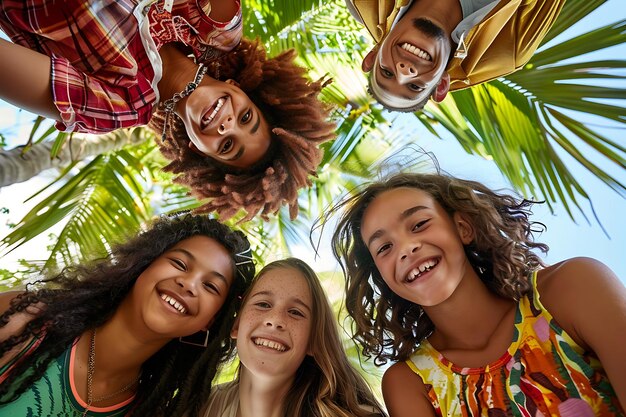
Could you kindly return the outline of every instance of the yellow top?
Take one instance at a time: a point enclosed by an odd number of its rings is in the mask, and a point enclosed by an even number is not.
[[[499,4],[479,23],[470,30],[464,38],[467,54],[464,58],[454,58],[449,62],[447,70],[451,80],[450,91],[466,88],[478,84],[512,73],[525,65],[529,60],[559,15],[565,0],[501,0]],[[355,10],[374,39],[378,44],[389,31],[401,7],[406,6],[411,0],[346,0]]]

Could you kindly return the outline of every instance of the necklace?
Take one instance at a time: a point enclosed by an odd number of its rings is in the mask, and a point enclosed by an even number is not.
[[[164,143],[166,140],[166,128],[168,124],[170,116],[174,109],[176,103],[185,97],[189,96],[198,86],[202,80],[208,69],[207,65],[200,64],[197,70],[193,81],[189,82],[183,90],[179,92],[174,94],[172,98],[165,100],[162,105],[165,114],[165,118],[161,138]]]
[[[101,402],[114,397],[122,393],[127,391],[136,385],[140,377],[140,374],[132,381],[123,387],[113,393],[93,398],[93,379],[95,371],[95,356],[96,334],[96,329],[94,328],[91,335],[88,359],[87,380],[87,405],[82,416],[85,417],[90,408],[93,403]]]

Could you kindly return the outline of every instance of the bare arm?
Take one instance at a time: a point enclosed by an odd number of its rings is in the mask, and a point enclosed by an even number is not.
[[[51,60],[48,56],[19,45],[0,39],[0,98],[18,107],[54,120],[60,120],[59,112],[54,104],[51,87]]]
[[[538,285],[542,302],[559,324],[581,347],[592,350],[598,357],[604,368],[622,406],[626,406],[626,333],[626,289],[610,269],[598,261],[588,258],[574,258],[539,272]]]
[[[11,315],[8,323],[4,326],[0,328],[0,341],[3,341],[10,337],[21,333],[26,325],[40,310],[41,305],[31,306],[24,311]],[[20,294],[23,292],[21,291],[7,291],[9,292],[0,293],[0,315],[10,308],[11,301]],[[4,366],[7,363],[17,354],[18,354],[31,339],[28,339],[22,343],[17,345],[0,357],[0,367]]]
[[[412,371],[407,364],[402,361],[391,366],[385,373],[382,380],[382,391],[385,403],[390,417],[434,417],[435,413],[427,394],[426,389],[421,378]]]

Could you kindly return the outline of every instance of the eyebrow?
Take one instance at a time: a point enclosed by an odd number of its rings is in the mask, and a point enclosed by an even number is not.
[[[299,305],[300,305],[310,312],[311,312],[311,308],[301,300],[297,297],[293,297],[289,300]],[[250,296],[250,298],[260,295],[270,296],[274,296],[273,292],[267,291],[260,291],[256,293],[255,293]]]
[[[250,130],[250,133],[253,134],[257,131],[260,125],[261,118],[259,113],[258,112],[254,112],[257,118],[256,122],[252,127]]]
[[[190,260],[195,261],[197,260],[195,256],[189,251],[183,248],[174,248],[169,251],[172,252],[180,252],[185,254]],[[215,270],[211,270],[210,273],[212,275],[223,281],[226,285],[230,285],[226,277],[219,272]]]
[[[422,210],[427,209],[430,207],[419,205],[418,206],[414,206],[407,209],[400,213],[399,218],[400,221],[404,220],[412,215],[416,212]],[[379,238],[384,235],[385,231],[382,229],[378,229],[369,238],[367,243],[367,247],[369,247],[373,241]]]

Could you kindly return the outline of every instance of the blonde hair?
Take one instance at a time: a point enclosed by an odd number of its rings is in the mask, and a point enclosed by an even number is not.
[[[285,399],[283,416],[288,417],[368,417],[385,415],[364,379],[350,364],[340,339],[336,319],[319,280],[314,271],[302,260],[295,258],[288,258],[267,264],[254,279],[247,293],[250,294],[256,282],[270,271],[283,268],[294,269],[301,273],[308,285],[312,298],[312,325],[308,348],[314,355],[306,357],[296,372],[295,380]],[[247,301],[245,295],[243,305]]]

